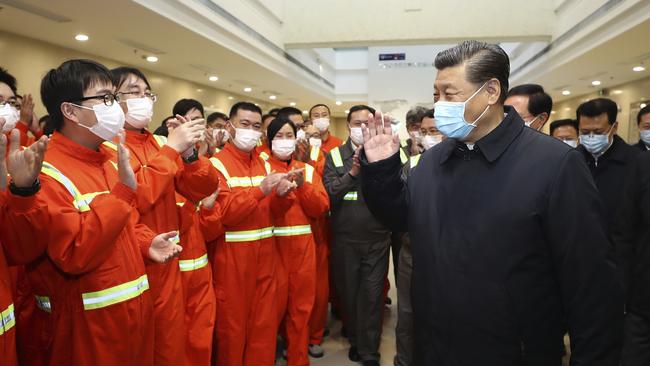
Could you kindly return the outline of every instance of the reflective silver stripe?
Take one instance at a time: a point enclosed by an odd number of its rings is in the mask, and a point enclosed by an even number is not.
[[[194,259],[184,260],[180,260],[179,263],[180,271],[183,272],[197,270],[206,266],[207,266],[208,262],[208,256],[209,255],[205,254],[204,255],[198,258]]]
[[[36,303],[37,307],[42,310],[49,313],[51,312],[51,305],[50,300],[47,296],[43,296],[35,295]]]
[[[266,228],[258,229],[254,230],[240,231],[233,231],[225,233],[225,242],[244,242],[255,241],[263,239],[273,237],[273,227],[268,227]]]
[[[0,314],[0,335],[1,335],[8,331],[15,326],[14,304],[12,303],[4,310]]]
[[[278,227],[274,228],[274,236],[292,236],[307,235],[312,233],[311,226],[309,225],[302,225],[298,226]]]
[[[330,151],[330,155],[332,158],[334,165],[334,166],[339,168],[344,166],[340,152],[340,149],[337,147]]]
[[[129,300],[141,295],[145,291],[149,289],[149,285],[147,275],[143,275],[135,280],[100,291],[82,294],[82,297],[85,310],[91,310],[105,307]]]
[[[347,201],[354,201],[358,200],[358,193],[355,191],[351,191],[346,194],[343,199]]]

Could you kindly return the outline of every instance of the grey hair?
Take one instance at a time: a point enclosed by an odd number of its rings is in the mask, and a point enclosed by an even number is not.
[[[472,40],[468,40],[461,43],[451,48],[438,53],[435,60],[435,67],[439,70],[460,65],[465,63],[466,69],[466,80],[474,84],[482,84],[495,77],[500,82],[501,92],[499,98],[499,103],[504,103],[506,98],[509,87],[508,81],[510,70],[509,58],[505,51],[498,45]]]
[[[407,126],[413,124],[417,123],[421,123],[422,119],[426,116],[428,109],[424,107],[420,106],[416,106],[408,111],[406,115],[406,122]]]

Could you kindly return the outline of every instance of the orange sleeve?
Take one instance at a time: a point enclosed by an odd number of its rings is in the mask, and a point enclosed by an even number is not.
[[[217,201],[212,209],[208,209],[202,206],[198,215],[199,223],[199,227],[204,237],[206,242],[210,242],[216,240],[225,234],[225,231],[222,224],[221,208]]]
[[[149,212],[162,195],[173,185],[173,180],[179,169],[178,163],[179,155],[176,151],[165,145],[150,161],[148,161],[146,167],[141,167],[136,159],[132,159],[132,163],[138,184],[137,189],[137,203],[138,211],[142,214]]]
[[[210,195],[216,191],[219,186],[220,177],[217,171],[206,157],[200,156],[198,160],[191,163],[182,163],[182,169],[177,173],[175,182],[177,191],[192,202],[197,202]]]
[[[2,194],[3,200],[2,211],[2,230],[0,230],[0,239],[10,264],[26,264],[36,259],[45,253],[47,245],[50,227],[50,217],[48,213],[47,206],[39,194],[27,197],[16,196],[8,192]]]
[[[318,158],[316,161],[312,160],[310,160],[308,164],[315,168],[316,172],[322,177],[324,171],[326,159],[326,154],[325,152],[321,150],[321,154],[320,152]]]
[[[266,197],[259,187],[255,187],[247,189],[232,191],[228,186],[225,177],[215,168],[211,168],[218,174],[220,191],[217,201],[221,207],[222,223],[225,226],[234,226],[250,218],[250,214],[254,212],[260,201]],[[212,194],[216,189],[211,190]]]
[[[196,206],[191,202],[186,200],[183,206],[181,207],[177,205],[177,211],[178,209],[180,227],[179,231],[181,236],[185,236],[190,229],[191,229],[194,224],[194,217],[196,214]]]
[[[271,213],[273,217],[283,217],[295,202],[297,198],[293,192],[288,193],[285,197],[279,197],[275,192],[270,195],[264,201],[263,199],[263,204],[268,204],[270,207]]]
[[[121,183],[116,184],[110,193],[97,196],[90,205],[91,211],[81,212],[74,206],[70,193],[60,184],[48,176],[41,175],[42,187],[41,193],[44,200],[47,204],[50,217],[50,234],[47,252],[52,261],[64,272],[74,274],[81,274],[95,269],[107,258],[114,246],[116,241],[131,219],[137,192]]]
[[[23,146],[29,146],[30,144],[30,138],[28,134],[29,130],[29,126],[20,120],[16,125],[16,127],[14,127],[20,131],[20,145]]]
[[[155,263],[149,259],[149,249],[153,240],[157,234],[152,231],[148,226],[140,223],[134,223],[134,230],[136,238],[137,243],[144,261],[147,263]],[[138,215],[133,215],[136,217]]]
[[[329,198],[323,185],[321,177],[315,172],[311,183],[306,181],[295,191],[298,198],[303,209],[308,216],[312,218],[318,218],[323,216],[329,209]]]

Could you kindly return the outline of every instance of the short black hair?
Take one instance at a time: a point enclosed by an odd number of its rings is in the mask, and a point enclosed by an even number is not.
[[[230,110],[229,117],[230,119],[234,118],[239,110],[244,110],[260,114],[260,116],[263,114],[261,109],[253,103],[249,102],[238,102],[232,106]]]
[[[512,88],[508,92],[507,97],[514,96],[529,96],[527,108],[531,115],[536,116],[545,113],[550,116],[553,103],[551,96],[545,92],[543,86],[536,84],[523,84]]]
[[[268,113],[270,115],[274,117],[278,117],[277,116],[280,110],[280,108],[275,108],[271,109]]]
[[[152,89],[146,77],[139,69],[131,67],[123,66],[121,67],[115,68],[111,70],[111,74],[113,79],[113,84],[119,89],[121,85],[125,82],[129,75],[134,75],[139,78],[143,80],[147,86],[148,89]]]
[[[269,118],[276,118],[276,117],[270,114],[264,114],[262,117],[262,121],[264,121]]]
[[[406,115],[406,124],[407,126],[418,123],[421,123],[423,118],[426,116],[427,110],[426,108],[421,106],[417,106],[409,110]]]
[[[579,124],[580,116],[591,117],[596,117],[604,113],[606,113],[608,117],[608,121],[611,126],[616,122],[618,110],[618,107],[616,103],[610,99],[606,98],[596,98],[581,104],[578,108],[576,112],[576,118]]]
[[[641,108],[637,115],[637,125],[639,125],[641,121],[642,116],[646,114],[650,113],[650,104],[649,104],[642,108]]]
[[[40,92],[42,101],[46,108],[50,116],[53,128],[58,131],[63,127],[63,115],[61,111],[61,104],[65,102],[79,102],[83,97],[85,91],[95,84],[102,83],[113,85],[110,71],[103,65],[93,60],[81,59],[74,59],[63,62],[58,68],[50,70],[42,79]]]
[[[224,121],[228,121],[229,117],[225,114],[220,112],[214,112],[207,116],[207,123],[208,125],[211,124],[218,119],[223,119]]]
[[[579,130],[578,121],[574,119],[560,119],[562,120],[557,120],[551,123],[550,126],[550,135],[552,135],[555,129],[565,126],[569,126],[573,127],[576,131],[576,134]]]
[[[312,106],[309,111],[309,116],[311,116],[311,112],[314,111],[312,110],[318,107],[324,107],[328,110],[328,114],[331,115],[331,113],[330,109],[327,105],[323,104],[317,104],[313,106]]]
[[[509,85],[510,64],[508,55],[499,45],[486,43],[473,40],[469,40],[461,43],[451,48],[438,53],[434,62],[436,69],[441,70],[447,68],[465,64],[466,76],[466,80],[475,84],[483,84],[491,79],[495,78],[500,82],[501,91],[499,102],[504,103]]]
[[[194,99],[181,99],[173,106],[172,113],[174,116],[179,115],[183,116],[191,110],[195,109],[199,110],[202,116],[204,116],[204,109],[202,104],[198,101]]]
[[[167,116],[167,117],[163,119],[160,126],[155,130],[153,134],[167,137],[168,135],[168,128],[166,122],[170,119],[172,119],[176,117],[174,116]]]
[[[12,75],[5,69],[1,67],[0,68],[0,82],[7,84],[14,94],[17,94],[17,83],[16,78]]]
[[[351,116],[352,113],[364,110],[370,111],[369,112],[374,115],[376,113],[374,108],[370,107],[366,105],[355,105],[349,109],[349,112],[347,116],[347,121],[350,122]]]
[[[289,117],[293,115],[298,115],[302,116],[302,112],[298,109],[293,107],[284,107],[279,110],[277,117],[279,117],[284,116]]]
[[[52,121],[49,115],[45,115],[40,118],[39,119],[39,125],[44,123],[42,130],[43,134],[47,136],[48,136],[52,135],[54,131],[54,127],[52,125]]]
[[[272,120],[267,129],[267,137],[269,148],[272,148],[272,141],[277,133],[284,125],[289,124],[293,131],[295,136],[297,132],[297,128],[295,124],[291,121],[287,115],[280,115],[273,120]]]
[[[424,117],[422,118],[430,118],[435,119],[435,112],[434,108],[428,110],[427,111]]]

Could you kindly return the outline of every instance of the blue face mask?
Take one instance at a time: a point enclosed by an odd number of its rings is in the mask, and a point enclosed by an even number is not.
[[[490,105],[488,105],[481,115],[476,120],[471,123],[467,122],[464,117],[466,104],[484,88],[487,83],[486,82],[471,96],[464,102],[456,102],[440,101],[434,104],[434,118],[436,122],[436,126],[440,132],[449,138],[461,140],[465,139],[471,132],[475,128],[477,123],[489,109]]]
[[[584,146],[587,151],[594,155],[600,155],[606,151],[610,144],[609,139],[609,135],[613,128],[613,124],[607,133],[603,134],[592,134],[594,133],[580,135],[580,144]]]
[[[641,139],[645,144],[650,146],[650,130],[642,130],[641,129],[640,134]]]

